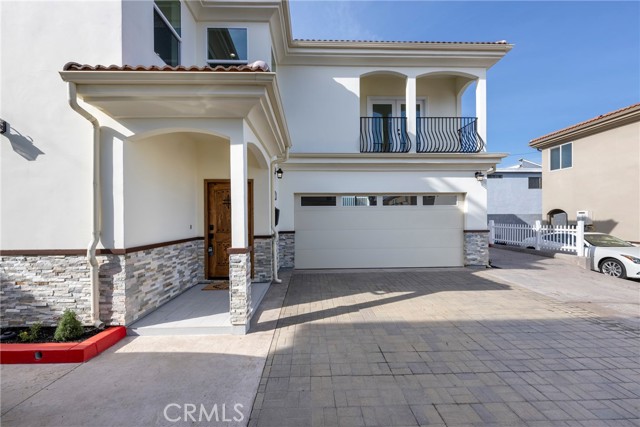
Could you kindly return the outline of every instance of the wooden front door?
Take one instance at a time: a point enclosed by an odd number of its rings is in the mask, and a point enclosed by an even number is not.
[[[229,256],[227,250],[231,245],[231,193],[229,180],[220,180],[218,181],[205,181],[206,194],[205,199],[205,256],[206,274],[208,279],[219,278],[227,278],[229,274]],[[249,218],[248,222],[249,240],[249,245],[253,246],[253,198],[252,183],[251,179],[248,183],[248,210]]]

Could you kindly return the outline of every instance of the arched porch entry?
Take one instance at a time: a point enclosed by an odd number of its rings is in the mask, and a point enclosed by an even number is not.
[[[209,279],[228,279],[227,310],[232,328],[246,328],[251,310],[252,280],[256,269],[255,254],[252,249],[256,226],[260,227],[260,233],[265,234],[269,223],[269,164],[262,150],[246,139],[254,137],[230,128],[212,131],[195,127],[175,127],[138,133],[124,140],[122,146],[122,207],[121,224],[113,228],[120,230],[125,247],[157,246],[137,255],[141,267],[140,272],[130,279],[126,309],[129,324],[179,295],[199,291],[202,286],[196,286]],[[220,294],[201,293],[200,298],[212,302],[220,298]],[[263,264],[270,268],[271,259]],[[243,196],[238,197],[234,194],[239,191]],[[264,194],[256,195],[257,190]]]
[[[112,123],[122,135],[113,137],[112,160],[102,159],[112,165],[112,179],[104,189],[98,181],[92,194],[94,205],[93,214],[100,198],[111,198],[112,225],[114,268],[104,273],[111,282],[114,303],[98,303],[100,311],[118,311],[117,316],[104,315],[118,322],[128,324],[175,296],[180,290],[165,292],[167,282],[193,283],[204,270],[204,212],[204,179],[229,179],[229,198],[231,213],[229,260],[229,304],[230,324],[247,331],[251,315],[251,246],[249,242],[249,179],[254,179],[255,221],[256,233],[270,235],[271,195],[269,166],[274,159],[284,158],[291,144],[275,74],[258,67],[230,73],[224,68],[209,69],[176,67],[166,67],[150,73],[146,68],[92,66],[68,63],[60,74],[68,84],[72,107],[94,125],[94,147],[100,147],[98,139]],[[186,267],[178,277],[155,275],[159,268],[173,263]],[[102,286],[95,273],[92,278],[92,287]],[[76,105],[78,99],[89,105],[90,111]],[[100,164],[95,162],[94,175],[99,172]],[[102,233],[102,229],[93,231],[92,236]],[[99,158],[100,152],[96,149],[94,157]],[[152,302],[148,297],[151,292],[154,296]],[[159,238],[172,240],[160,242]]]

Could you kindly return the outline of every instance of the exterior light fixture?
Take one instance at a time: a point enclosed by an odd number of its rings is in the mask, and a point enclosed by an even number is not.
[[[0,134],[2,134],[6,133],[7,129],[7,124],[5,120],[0,119]]]
[[[283,177],[283,170],[280,168],[278,168],[275,172],[276,175],[278,179],[282,179]]]
[[[480,182],[484,180],[485,176],[482,172],[476,172],[475,174],[475,178]]]

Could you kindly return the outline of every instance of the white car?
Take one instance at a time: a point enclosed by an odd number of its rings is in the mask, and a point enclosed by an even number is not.
[[[604,274],[620,278],[633,278],[640,279],[640,248],[618,238],[604,233],[600,233],[586,232],[584,236],[587,253],[592,259],[592,269],[602,272]]]
[[[592,261],[591,268],[604,274],[620,278],[633,278],[640,279],[640,248],[618,238],[605,233],[585,232],[584,237],[586,250],[585,255],[590,257]],[[554,232],[541,235],[541,248],[553,250],[569,250],[575,247],[575,237],[572,233],[562,232]],[[535,250],[536,240],[535,236],[522,240],[520,246]]]

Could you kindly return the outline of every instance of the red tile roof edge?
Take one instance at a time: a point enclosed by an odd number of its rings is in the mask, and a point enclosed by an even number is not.
[[[160,71],[207,72],[270,72],[268,65],[262,61],[257,61],[246,65],[239,65],[225,66],[219,65],[214,67],[208,66],[168,66],[170,65],[159,66],[155,65],[149,66],[136,65],[138,66],[126,65],[119,66],[117,65],[95,65],[81,64],[74,62],[69,62],[63,66],[63,71]]]
[[[614,115],[636,108],[640,109],[640,103],[639,103],[624,107],[614,111],[607,113],[601,115],[576,124],[566,127],[531,140],[530,139],[530,144],[534,144],[549,138],[569,131],[578,129],[602,120]]]
[[[453,44],[486,45],[505,45],[509,44],[506,40],[502,40],[493,42],[483,42],[461,41],[411,41],[389,40],[366,40],[344,39],[294,39],[293,42],[313,42],[320,43],[324,42],[331,43],[357,43],[374,44],[383,43],[401,44],[405,43],[410,44]]]

